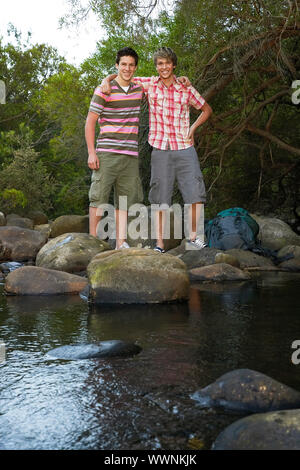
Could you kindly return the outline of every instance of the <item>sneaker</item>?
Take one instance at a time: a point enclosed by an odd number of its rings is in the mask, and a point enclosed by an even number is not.
[[[117,250],[118,249],[129,249],[130,247],[127,242],[124,241],[120,246],[119,248],[116,247],[115,249]]]
[[[199,238],[195,238],[195,240],[187,240],[186,243],[186,247],[185,245],[186,250],[200,250],[206,247],[208,245]]]
[[[163,253],[165,253],[165,250],[158,246],[157,245],[154,249],[154,251],[155,251],[162,254]]]

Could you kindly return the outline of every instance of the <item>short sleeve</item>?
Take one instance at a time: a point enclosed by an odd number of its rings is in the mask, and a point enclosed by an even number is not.
[[[189,104],[195,108],[196,109],[201,109],[206,102],[205,100],[200,94],[194,87],[190,86],[189,88],[188,86],[189,92]]]
[[[99,115],[101,114],[106,103],[106,96],[105,94],[101,92],[100,87],[99,85],[95,90],[92,98],[90,104],[89,111],[90,111]]]

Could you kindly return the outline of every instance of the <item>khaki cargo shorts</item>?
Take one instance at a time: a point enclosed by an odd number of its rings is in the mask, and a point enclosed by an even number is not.
[[[128,210],[132,204],[143,202],[143,193],[141,181],[139,175],[139,160],[135,157],[124,155],[107,155],[97,154],[100,162],[100,166],[99,170],[93,170],[91,181],[91,186],[89,192],[90,207],[98,207],[102,204],[108,204],[111,191],[114,187],[114,205],[117,210],[119,207],[119,196],[127,196],[127,204]]]

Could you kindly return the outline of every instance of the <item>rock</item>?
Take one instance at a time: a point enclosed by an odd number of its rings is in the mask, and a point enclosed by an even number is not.
[[[91,300],[96,303],[156,303],[176,301],[188,298],[189,292],[189,278],[185,264],[177,258],[171,255],[166,254],[162,255],[151,250],[134,248],[123,250],[116,250],[96,255],[92,260],[87,269],[89,281],[91,286]]]
[[[226,252],[222,253],[220,252],[215,255],[215,263],[224,263],[228,264],[237,268],[240,268],[240,264],[239,260],[235,257],[231,255]]]
[[[226,250],[226,254],[227,254],[235,258],[239,261],[241,269],[248,268],[255,268],[253,267],[261,268],[265,268],[267,269],[271,268],[275,268],[273,262],[268,257],[258,255],[252,252],[247,250],[237,249]]]
[[[249,416],[241,419],[228,426],[217,438],[212,446],[212,450],[300,450],[300,409],[290,410],[272,412]]]
[[[282,409],[290,409],[300,407],[300,392],[297,391],[259,372],[248,369],[237,369],[223,375],[213,383],[193,394],[192,398],[197,401],[200,406],[205,407],[221,407],[226,409],[244,411],[255,413],[272,411]]]
[[[76,275],[49,269],[41,268],[34,266],[25,266],[10,272],[6,278],[5,287],[5,291],[10,294],[19,295],[41,295],[64,294],[78,294],[86,287],[88,283],[87,279]]]
[[[122,357],[134,356],[142,350],[141,347],[133,343],[128,343],[118,340],[112,340],[108,341],[104,341],[94,344],[69,345],[56,348],[48,352],[47,355],[58,359],[74,360],[79,359],[101,358]]]
[[[281,269],[294,272],[300,272],[300,248],[299,246],[291,245],[287,245],[279,251],[277,255],[279,259],[291,256],[291,258],[286,260],[284,260],[277,266]]]
[[[23,261],[35,259],[38,252],[46,242],[46,238],[45,235],[36,231],[14,226],[5,226],[0,228],[0,261]]]
[[[215,264],[198,268],[194,268],[189,271],[190,279],[193,281],[199,281],[197,280],[206,281],[236,281],[247,280],[251,279],[250,275],[235,267],[225,263],[219,263]]]
[[[22,228],[26,228],[32,230],[33,230],[34,223],[33,222],[31,219],[19,216],[18,216],[15,214],[8,214],[6,220],[6,225],[9,226],[17,226]]]
[[[0,226],[5,226],[6,224],[6,220],[5,216],[1,211],[0,214]]]
[[[215,263],[215,258],[218,253],[223,253],[222,251],[214,248],[207,247],[201,250],[186,250],[180,258],[187,266],[189,270],[197,267],[207,266]]]
[[[36,225],[34,226],[34,230],[38,231],[44,234],[47,238],[47,240],[50,236],[51,231],[51,227],[50,224],[44,224],[40,225]]]
[[[51,224],[51,238],[55,238],[63,234],[70,233],[89,233],[89,216],[71,215],[63,215],[54,220]]]
[[[23,266],[22,263],[16,262],[5,262],[0,264],[0,270],[7,275],[10,272]]]
[[[281,220],[276,218],[264,217],[251,214],[258,224],[260,228],[259,233],[257,237],[263,247],[273,250],[279,250],[287,245],[293,245],[300,246],[300,236],[295,233],[290,227],[290,226]]]
[[[43,225],[48,224],[48,218],[46,214],[40,211],[30,211],[27,215],[27,217],[33,221],[34,225]]]
[[[89,234],[79,233],[67,233],[50,240],[43,247],[39,252],[36,259],[36,266],[68,272],[78,272],[86,270],[89,263],[94,256],[99,253],[110,249],[109,245],[105,242],[97,239]]]

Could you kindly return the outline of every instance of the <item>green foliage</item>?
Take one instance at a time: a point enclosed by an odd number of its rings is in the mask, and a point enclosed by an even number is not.
[[[13,188],[11,189],[5,189],[0,195],[2,199],[1,209],[6,213],[9,213],[15,210],[21,210],[25,208],[28,203],[28,202],[24,194],[21,190],[17,190]]]

